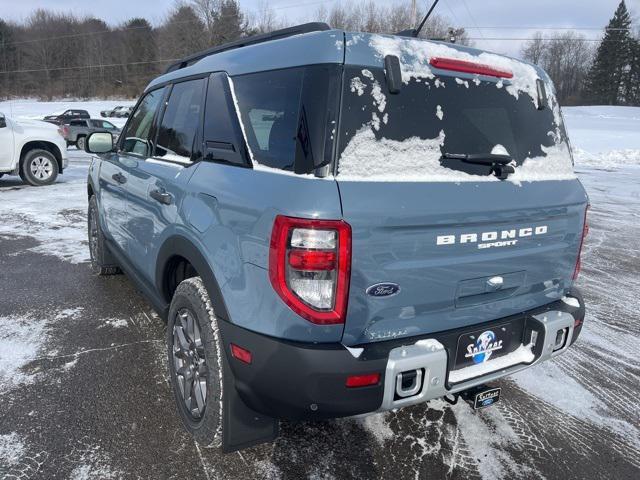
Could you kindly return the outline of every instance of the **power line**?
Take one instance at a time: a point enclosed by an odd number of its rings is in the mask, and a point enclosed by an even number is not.
[[[528,26],[482,26],[480,27],[475,27],[473,28],[490,29],[519,30],[590,30],[613,31],[628,31],[633,30],[629,28],[605,27],[550,27]],[[464,28],[470,28],[468,27],[461,27]]]
[[[34,73],[37,72],[49,72],[88,69],[97,69],[128,66],[133,65],[144,65],[162,63],[175,62],[182,59],[163,59],[161,60],[121,63],[103,64],[79,66],[63,67],[48,68],[34,69],[29,69],[6,71],[0,71],[0,74]]]
[[[480,36],[484,39],[484,35],[481,29],[478,27],[476,22],[466,2],[466,0],[462,0],[464,6],[472,22],[475,26],[476,30],[479,32]]]
[[[467,37],[468,39],[473,40],[500,41],[523,41],[532,40],[532,37],[471,37]],[[571,40],[572,41],[579,42],[583,41],[588,42],[624,42],[625,40],[608,39],[592,38],[576,38]],[[545,38],[539,38],[539,40],[550,41],[567,41],[563,38],[551,37]]]

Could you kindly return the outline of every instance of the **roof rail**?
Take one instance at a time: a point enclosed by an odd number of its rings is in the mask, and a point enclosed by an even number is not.
[[[274,31],[269,33],[251,36],[228,43],[217,46],[188,56],[175,63],[171,64],[164,73],[167,73],[184,68],[206,57],[226,51],[243,47],[301,34],[319,31],[324,31],[332,29],[326,23],[318,22],[313,22]]]

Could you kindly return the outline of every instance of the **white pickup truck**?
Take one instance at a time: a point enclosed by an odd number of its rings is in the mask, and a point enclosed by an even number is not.
[[[0,177],[6,174],[19,175],[27,183],[34,186],[41,186],[53,183],[67,166],[68,161],[65,140],[57,126],[42,121],[20,120],[11,119],[0,112]]]

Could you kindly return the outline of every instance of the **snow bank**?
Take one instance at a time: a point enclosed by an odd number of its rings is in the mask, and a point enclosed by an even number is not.
[[[574,158],[577,166],[601,169],[615,169],[630,165],[640,165],[640,107],[600,106],[586,106],[584,107],[564,107],[563,111],[566,127],[573,146]]]
[[[0,101],[0,111],[11,118],[22,119],[41,120],[44,116],[61,113],[68,109],[80,109],[87,110],[92,118],[101,118],[100,111],[114,108],[119,105],[130,106],[135,106],[136,100],[98,100],[80,101],[72,99],[49,102],[42,102],[35,99],[14,99],[16,100]],[[107,120],[117,126],[122,127],[126,122],[127,118],[108,118]]]

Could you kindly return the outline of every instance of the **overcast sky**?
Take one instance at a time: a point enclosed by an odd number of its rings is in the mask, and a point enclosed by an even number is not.
[[[477,47],[509,54],[516,54],[520,48],[521,40],[490,40],[496,39],[529,37],[536,29],[547,29],[573,27],[580,28],[599,28],[605,26],[620,0],[521,0],[510,2],[503,0],[441,0],[435,11],[449,18],[453,24],[465,26]],[[0,0],[0,18],[17,21],[24,20],[35,8],[44,8],[84,15],[91,15],[102,19],[111,24],[117,24],[131,17],[143,17],[155,24],[160,23],[175,0]],[[270,0],[269,5],[280,15],[284,15],[291,21],[309,21],[321,3],[329,9],[337,0]],[[640,25],[640,0],[627,0],[627,5],[634,17],[636,28]],[[241,5],[246,12],[256,11],[261,0],[240,0]],[[587,29],[581,32],[591,38],[597,38],[601,32]],[[431,1],[417,0],[424,6],[429,5]],[[380,0],[375,0],[381,5],[390,3]]]

